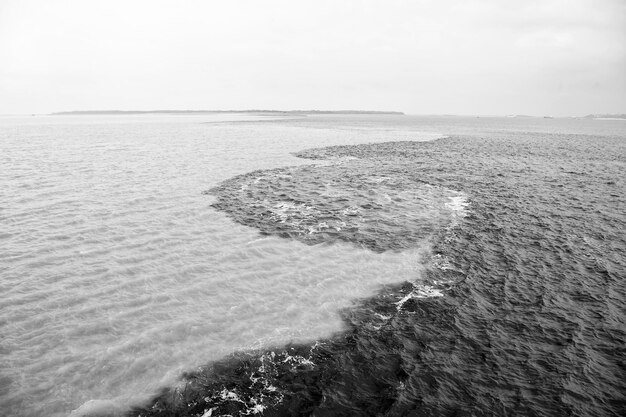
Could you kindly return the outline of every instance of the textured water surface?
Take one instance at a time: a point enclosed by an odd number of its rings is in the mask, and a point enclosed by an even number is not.
[[[620,415],[624,412],[625,372],[624,215],[625,127],[615,121],[547,120],[393,117],[334,117],[236,122],[194,117],[143,117],[1,119],[1,241],[0,320],[0,405],[7,415],[66,415],[83,404],[77,415],[143,404],[132,415],[304,414],[329,415],[439,415],[443,414]],[[444,135],[452,136],[429,142],[412,142]]]
[[[262,231],[305,242],[346,240],[376,252],[411,246],[412,232],[387,234],[401,223],[413,229],[418,225],[405,219],[414,213],[393,202],[413,193],[424,195],[423,183],[440,190],[457,190],[468,195],[468,203],[454,195],[446,206],[461,208],[463,215],[438,230],[420,282],[388,287],[344,312],[348,332],[309,346],[299,345],[237,356],[185,376],[184,390],[166,390],[151,407],[133,415],[166,415],[176,409],[186,415],[218,414],[341,415],[622,415],[626,408],[625,289],[625,185],[620,175],[626,164],[626,137],[618,135],[593,135],[514,132],[506,134],[449,137],[426,143],[406,142],[328,147],[297,153],[306,158],[336,158],[332,166],[261,171],[237,177],[212,190],[220,197],[215,205],[239,222],[253,225]],[[362,185],[369,184],[371,202],[363,209]],[[351,190],[350,197],[340,192],[325,193],[331,183],[334,189]],[[357,217],[347,230],[334,227]],[[390,209],[396,210],[390,225],[384,221]],[[329,228],[310,228],[322,219]],[[385,206],[377,197],[382,193],[389,196]],[[351,200],[355,206],[341,210]]]
[[[255,227],[268,234],[291,238],[310,244],[329,243],[337,240],[349,242],[379,252],[417,247],[438,230],[449,224],[462,206],[465,198],[462,193],[428,184],[376,164],[365,164],[359,160],[326,165],[276,169],[269,171],[258,171],[230,179],[209,192],[218,195],[218,201],[211,206],[225,211],[238,222]]]
[[[174,382],[182,372],[238,350],[327,336],[344,328],[338,312],[359,298],[374,294],[382,283],[420,278],[419,247],[412,252],[375,255],[348,245],[312,247],[277,238],[259,236],[255,229],[235,224],[225,215],[211,208],[212,198],[201,193],[221,181],[248,171],[301,163],[289,153],[309,146],[387,140],[386,133],[378,129],[354,133],[348,130],[311,129],[270,120],[255,122],[196,116],[166,116],[68,117],[0,118],[0,224],[0,334],[0,408],[4,414],[18,416],[65,415],[91,399],[111,400],[117,404],[135,403]]]

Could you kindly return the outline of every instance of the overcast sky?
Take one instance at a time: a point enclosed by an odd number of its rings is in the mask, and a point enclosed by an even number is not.
[[[582,115],[593,112],[626,113],[626,0],[592,0],[378,1],[267,1],[261,0],[239,1],[130,1],[0,0],[0,113],[43,113],[67,110],[108,109],[352,109],[398,110],[414,114],[491,114]]]

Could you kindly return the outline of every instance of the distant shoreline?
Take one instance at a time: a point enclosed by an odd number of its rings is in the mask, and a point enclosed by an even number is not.
[[[622,120],[626,119],[626,114],[590,114],[586,116],[583,117],[587,119],[602,120]]]
[[[336,111],[320,110],[228,110],[139,110],[88,110],[84,111],[66,111],[50,113],[50,115],[129,115],[152,114],[223,114],[227,113],[248,114],[250,113],[302,115],[313,114],[348,114],[381,115],[404,115],[404,112],[394,111],[380,111],[358,110],[340,110]]]

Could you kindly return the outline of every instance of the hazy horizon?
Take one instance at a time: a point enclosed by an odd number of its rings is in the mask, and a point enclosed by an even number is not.
[[[477,114],[461,113],[457,114],[447,113],[411,113],[400,110],[362,109],[340,109],[336,110],[320,109],[131,109],[126,110],[116,109],[87,109],[83,110],[65,110],[46,113],[5,113],[0,115],[5,117],[18,116],[57,116],[80,115],[121,115],[162,114],[191,114],[195,113],[199,114],[208,113],[286,113],[299,114],[316,113],[325,114],[329,113],[334,114],[377,114],[411,116],[438,117],[519,117],[541,118],[543,117],[566,118],[583,118],[589,116],[624,116],[626,113],[617,113],[619,112],[608,113],[590,112],[586,114],[563,115],[557,116],[537,114],[523,114],[519,113],[505,114]]]
[[[128,4],[121,2],[62,1],[58,2],[0,0],[0,114],[48,114],[54,112],[96,110],[206,109],[349,110],[398,111],[408,114],[582,116],[592,113],[626,113],[626,2],[615,0],[573,2],[561,0],[516,2],[474,1],[306,2],[268,1],[207,2],[139,1]]]

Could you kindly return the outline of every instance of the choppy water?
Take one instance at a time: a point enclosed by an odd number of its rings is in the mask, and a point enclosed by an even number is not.
[[[187,378],[186,400],[179,390],[165,391],[151,411],[185,408],[183,415],[266,410],[266,414],[306,413],[407,415],[476,414],[579,415],[618,414],[624,410],[625,207],[626,126],[620,121],[333,116],[267,121],[225,122],[204,117],[141,117],[0,119],[2,254],[0,290],[0,406],[7,415],[63,415],[92,399],[112,399],[102,407],[128,407],[175,383],[181,372],[214,363]],[[454,136],[429,142],[399,142],[376,145],[331,147],[299,153],[304,158],[336,158],[318,165],[289,153],[335,145],[431,139],[446,133]],[[293,352],[279,348],[293,342]]]

